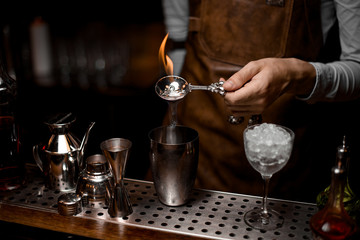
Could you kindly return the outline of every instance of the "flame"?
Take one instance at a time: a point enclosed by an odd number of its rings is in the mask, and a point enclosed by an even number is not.
[[[164,38],[161,44],[159,51],[159,60],[160,64],[163,64],[165,71],[167,75],[173,75],[173,63],[169,56],[165,54],[165,47],[168,37],[169,33],[167,33],[167,34]]]

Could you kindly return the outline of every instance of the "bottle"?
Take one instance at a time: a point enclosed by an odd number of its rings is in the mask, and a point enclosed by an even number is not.
[[[25,169],[24,161],[20,157],[20,149],[19,128],[15,116],[15,112],[17,89],[16,81],[11,77],[9,75],[6,69],[3,59],[2,47],[0,50],[0,191],[12,190],[17,189],[24,183]]]
[[[350,161],[350,151],[349,147],[346,142],[346,136],[344,136],[342,143],[337,149],[336,160],[336,164],[339,168],[343,167],[346,171],[346,175],[343,200],[344,207],[348,214],[359,224],[360,220],[360,198],[356,196],[354,192],[351,188],[349,182],[348,173]],[[317,205],[319,209],[324,208],[328,200],[329,195],[330,191],[330,185],[325,190],[319,193],[316,200]]]
[[[323,208],[311,217],[310,222],[310,227],[313,234],[313,238],[316,240],[330,239],[349,239],[357,232],[357,227],[355,222],[348,214],[344,208],[343,201],[344,192],[346,176],[345,169],[343,166],[336,166],[332,168],[332,178],[331,182],[329,195],[328,200],[324,208]]]

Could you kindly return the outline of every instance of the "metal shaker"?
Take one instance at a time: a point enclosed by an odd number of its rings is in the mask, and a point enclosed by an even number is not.
[[[170,125],[172,126],[164,126],[153,129],[149,132],[150,146],[150,160],[155,189],[159,199],[164,204],[170,206],[178,206],[186,204],[188,202],[196,177],[198,164],[199,148],[199,137],[197,131],[189,127],[176,125],[176,126]]]
[[[112,188],[114,184],[114,179],[109,167],[109,163],[107,161],[104,155],[100,154],[95,154],[90,156],[86,160],[86,165],[85,169],[81,172],[77,183],[76,192],[82,198],[82,204],[84,207],[99,208],[107,207],[109,204]]]

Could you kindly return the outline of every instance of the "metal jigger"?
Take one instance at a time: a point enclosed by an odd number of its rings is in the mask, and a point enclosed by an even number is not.
[[[124,217],[129,215],[133,212],[132,208],[127,191],[124,185],[124,181],[125,169],[126,164],[132,144],[133,143],[129,140],[121,138],[112,138],[102,142],[100,145],[101,150],[102,150],[104,155],[110,164],[112,172],[114,176],[115,183],[112,190],[109,208],[108,212],[111,217]]]

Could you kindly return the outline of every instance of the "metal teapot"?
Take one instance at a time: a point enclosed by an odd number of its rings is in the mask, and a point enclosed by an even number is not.
[[[72,124],[76,119],[71,113],[64,115],[59,115],[44,123],[49,127],[52,135],[46,145],[35,145],[33,148],[33,155],[36,163],[45,176],[45,184],[49,189],[63,191],[61,192],[66,192],[75,190],[80,171],[84,168],[83,157],[85,147],[87,143],[90,131],[96,122],[91,122],[81,142],[69,131]]]

